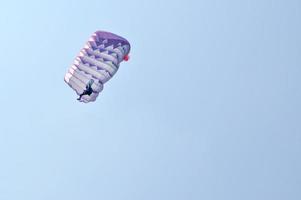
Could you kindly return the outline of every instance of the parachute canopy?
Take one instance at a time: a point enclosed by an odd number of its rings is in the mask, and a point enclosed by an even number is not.
[[[125,39],[119,36],[112,33],[101,31],[96,31],[90,38],[86,43],[84,47],[76,58],[66,74],[63,80],[80,96],[79,101],[86,103],[95,101],[100,92],[103,90],[103,86],[106,82],[112,78],[117,71],[121,62],[129,59],[130,46],[129,42]],[[88,86],[92,88],[93,92],[89,95],[86,95]]]

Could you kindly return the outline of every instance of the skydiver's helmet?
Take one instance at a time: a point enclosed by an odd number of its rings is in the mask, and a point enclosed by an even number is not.
[[[88,85],[90,85],[91,86],[94,82],[93,78],[92,80],[91,78],[88,83]]]

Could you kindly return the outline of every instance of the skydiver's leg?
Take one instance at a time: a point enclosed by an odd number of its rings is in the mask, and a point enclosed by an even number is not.
[[[83,95],[84,94],[80,94],[77,100],[81,100],[81,99]]]
[[[88,90],[84,90],[82,94],[80,94],[78,100],[81,100],[82,96],[86,95],[90,95]]]
[[[82,96],[85,95],[85,91],[83,91],[83,93],[79,95],[78,99],[76,100],[81,100]]]

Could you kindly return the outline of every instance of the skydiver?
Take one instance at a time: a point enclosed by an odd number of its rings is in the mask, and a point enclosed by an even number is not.
[[[92,83],[93,85],[94,81],[93,79],[90,79],[86,86],[86,89],[82,92],[84,93],[80,94],[78,99],[76,99],[80,101],[82,97],[82,96],[86,95],[90,95],[89,96],[94,92],[92,88]]]

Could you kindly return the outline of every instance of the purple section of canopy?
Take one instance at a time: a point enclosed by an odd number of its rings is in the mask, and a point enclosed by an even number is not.
[[[118,43],[121,43],[123,45],[129,45],[130,47],[130,43],[124,38],[115,34],[109,32],[101,31],[96,31],[95,34],[98,38],[103,40],[108,39],[108,45],[112,45],[113,43],[114,47],[118,45]]]

